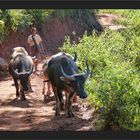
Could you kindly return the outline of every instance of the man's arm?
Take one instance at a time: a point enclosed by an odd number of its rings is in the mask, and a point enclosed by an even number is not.
[[[40,43],[39,43],[41,47],[41,51],[44,51],[44,48],[41,37],[39,35],[39,39]]]
[[[29,49],[29,53],[31,56],[31,47],[28,43]]]
[[[40,42],[41,50],[42,51],[44,51],[44,47],[42,41]]]
[[[27,41],[29,48],[29,55],[31,55],[31,48],[30,41],[30,37],[28,37],[28,41]]]

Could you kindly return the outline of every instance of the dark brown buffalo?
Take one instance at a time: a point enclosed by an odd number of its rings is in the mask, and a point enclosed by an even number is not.
[[[13,78],[16,89],[16,97],[19,97],[21,94],[21,100],[25,100],[26,99],[25,97],[25,93],[23,92],[30,91],[28,90],[32,91],[31,86],[30,80],[29,78],[33,71],[34,66],[33,63],[32,58],[31,58],[23,47],[17,47],[12,50],[13,52],[11,56],[11,59],[9,65],[9,72],[10,74]],[[20,84],[18,82],[19,80]]]
[[[51,82],[52,88],[55,95],[56,101],[56,115],[59,115],[60,113],[60,109],[63,109],[64,107],[64,103],[62,91],[66,91],[68,93],[66,97],[66,102],[65,104],[68,111],[68,115],[69,117],[73,117],[74,115],[72,111],[72,100],[75,95],[79,96],[81,98],[85,98],[87,97],[86,93],[84,89],[84,84],[86,80],[90,73],[89,68],[87,61],[86,62],[87,69],[86,73],[80,73],[80,74],[76,71],[78,71],[78,67],[76,64],[69,56],[57,54],[51,58],[48,63],[47,73],[49,81]]]
[[[49,60],[47,61],[46,61],[42,67],[43,75],[43,86],[42,93],[44,96],[45,101],[47,96],[48,98],[51,94],[51,84],[49,80],[47,72],[48,64]],[[62,55],[66,55],[70,58],[76,63],[77,63],[77,54],[78,53],[74,52],[75,56],[74,57],[69,54],[64,52],[60,52],[60,53],[54,55],[49,59],[52,59],[53,57],[53,59],[58,56]],[[47,81],[47,86],[48,90],[47,88],[47,94],[45,94],[45,84]],[[74,102],[77,102],[77,96],[74,97]],[[81,68],[79,67],[78,67],[79,69]]]

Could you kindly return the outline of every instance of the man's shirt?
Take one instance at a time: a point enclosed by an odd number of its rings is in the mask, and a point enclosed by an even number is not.
[[[40,36],[37,34],[33,36],[37,44],[38,46],[42,40]],[[28,38],[28,42],[30,46],[34,46],[35,44],[33,40],[32,36],[31,34]]]

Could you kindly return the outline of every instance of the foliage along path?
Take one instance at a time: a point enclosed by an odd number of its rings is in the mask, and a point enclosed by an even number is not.
[[[53,93],[52,94],[48,99],[46,103],[44,101],[44,96],[42,95],[43,79],[41,72],[42,65],[43,63],[42,62],[39,66],[39,74],[38,75],[32,74],[31,78],[32,86],[34,91],[35,92],[26,94],[27,99],[26,101],[22,101],[19,99],[15,99],[16,95],[15,93],[16,91],[14,86],[12,86],[13,82],[12,78],[8,77],[4,80],[0,82],[0,131],[6,131],[4,130],[13,131],[46,131],[51,130],[55,131],[60,130],[68,130],[81,131],[85,131],[94,130],[93,123],[94,118],[93,117],[93,108],[92,108],[88,105],[86,100],[84,100],[82,104],[79,99],[78,104],[73,104],[73,109],[75,114],[75,118],[68,118],[66,113],[62,112],[60,116],[55,116],[55,99]],[[46,85],[46,90],[47,88],[47,83]]]

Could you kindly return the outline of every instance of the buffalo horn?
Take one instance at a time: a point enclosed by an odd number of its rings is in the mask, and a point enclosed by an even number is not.
[[[18,73],[18,69],[17,68],[14,72],[14,74],[18,79],[20,76],[21,75],[27,75],[27,76],[31,75],[31,74],[33,71],[33,66],[29,72],[22,72]]]
[[[76,62],[77,60],[77,53],[78,52],[74,51],[74,57],[73,61]]]
[[[62,67],[63,66],[60,66],[61,70],[62,73],[64,77],[70,80],[74,80],[76,79],[72,76],[67,75],[64,71]]]
[[[26,72],[27,76],[31,75],[33,71],[33,67],[34,69],[33,65],[31,69],[29,72]]]
[[[90,73],[89,66],[87,60],[86,61],[87,70],[86,73],[84,75],[85,81],[87,79]]]
[[[18,73],[18,69],[14,70],[13,71],[15,76],[18,78],[20,77],[20,74]],[[13,68],[13,67],[12,66],[12,68]]]

